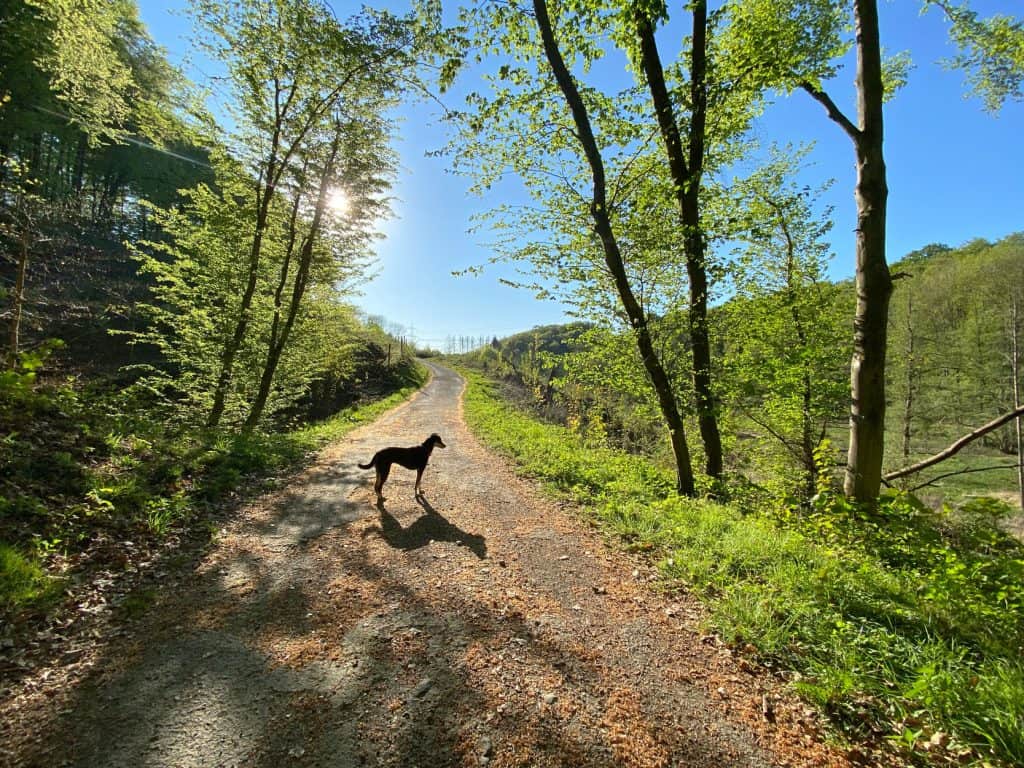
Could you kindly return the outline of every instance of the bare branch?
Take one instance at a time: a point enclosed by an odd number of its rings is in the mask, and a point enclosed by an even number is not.
[[[862,136],[861,132],[839,108],[826,92],[805,81],[799,86],[813,98],[824,106],[829,117],[845,131],[855,143],[859,143]]]
[[[908,467],[884,475],[885,481],[891,481],[920,471],[950,458],[972,442],[1014,419],[1024,416],[1024,406],[1021,406],[995,419],[964,436],[942,451],[928,458]]]

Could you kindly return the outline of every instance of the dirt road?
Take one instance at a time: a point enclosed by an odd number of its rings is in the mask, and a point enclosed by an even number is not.
[[[220,534],[217,544],[173,594],[164,594],[126,639],[111,640],[84,683],[53,694],[51,710],[26,719],[35,732],[6,745],[8,764],[48,766],[420,766],[711,766],[844,765],[843,760],[821,745],[802,707],[780,694],[774,679],[749,669],[697,628],[700,606],[684,596],[666,597],[653,590],[650,571],[638,560],[617,552],[569,511],[546,499],[474,440],[461,420],[461,379],[449,370],[432,365],[433,379],[413,400],[327,450],[291,488],[250,505]],[[382,446],[416,444],[436,430],[449,447],[436,450],[423,479],[425,498],[413,499],[414,473],[395,468],[386,488],[387,502],[374,505],[371,472],[356,468]]]

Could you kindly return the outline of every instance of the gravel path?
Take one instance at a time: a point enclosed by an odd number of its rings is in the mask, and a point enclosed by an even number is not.
[[[288,489],[252,504],[219,536],[217,544],[176,589],[164,593],[130,636],[109,641],[83,681],[34,698],[34,712],[20,712],[23,729],[0,754],[6,765],[143,767],[172,766],[420,766],[701,766],[846,765],[843,758],[822,744],[809,713],[781,692],[774,678],[750,667],[697,629],[701,606],[686,595],[667,597],[652,590],[653,575],[640,560],[616,551],[568,509],[546,499],[472,438],[461,421],[461,378],[432,364],[433,378],[414,399],[330,448]],[[423,480],[425,498],[413,499],[414,473],[396,467],[384,490],[389,500],[376,507],[371,487],[373,473],[355,467],[383,446],[416,444],[436,430],[449,446],[435,451]]]

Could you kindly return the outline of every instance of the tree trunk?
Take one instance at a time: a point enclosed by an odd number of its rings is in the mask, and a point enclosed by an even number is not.
[[[915,371],[914,367],[915,339],[912,318],[912,296],[908,288],[907,305],[907,343],[905,369],[905,391],[902,436],[902,453],[905,463],[909,461],[911,450],[911,427],[915,390]]]
[[[222,353],[220,371],[215,389],[213,402],[206,426],[212,428],[218,427],[224,412],[228,390],[233,377],[233,368],[236,356],[245,338],[249,324],[252,302],[258,282],[259,268],[263,237],[267,224],[269,205],[273,191],[266,195],[257,212],[254,235],[250,250],[247,281],[241,301],[233,333],[229,338]]]
[[[20,350],[20,328],[23,311],[25,286],[29,256],[29,227],[27,220],[22,222],[19,239],[20,249],[14,288],[11,297],[11,318],[9,328],[8,368],[12,369],[16,367]]]
[[[706,43],[707,15],[706,2],[699,0],[693,6],[693,46],[690,69],[691,89],[691,117],[689,125],[689,164],[684,152],[672,102],[667,89],[651,20],[641,13],[636,20],[642,63],[667,155],[683,229],[685,257],[690,289],[690,304],[688,316],[693,358],[693,378],[698,420],[706,457],[706,473],[713,478],[720,479],[723,467],[722,449],[712,385],[711,356],[707,319],[707,302],[706,245],[700,218],[700,187],[703,168],[706,119]]]
[[[533,0],[533,6],[546,57],[559,87],[572,113],[578,136],[592,172],[593,182],[593,193],[590,210],[595,229],[601,241],[605,262],[613,277],[620,300],[632,327],[643,363],[656,393],[661,411],[670,435],[676,465],[677,477],[676,488],[678,493],[689,496],[695,495],[695,485],[684,426],[669,379],[654,348],[644,311],[632,291],[608,213],[604,164],[592,130],[588,113],[576,86],[565,64],[554,36],[545,0]]]
[[[257,394],[244,425],[245,430],[252,430],[260,420],[269,398],[275,373],[289,338],[308,284],[315,243],[318,236],[329,193],[342,132],[341,127],[337,125],[331,148],[329,158],[322,172],[313,219],[300,249],[299,261],[287,316],[282,329],[278,332],[280,316],[281,294],[284,287],[296,230],[296,222],[301,194],[297,192],[292,212],[290,238],[286,262],[282,268],[281,278],[275,298],[275,314],[268,353]]]
[[[887,192],[886,171],[883,154],[883,90],[877,5],[875,0],[855,0],[859,134],[856,141],[857,171],[856,202],[857,206],[856,277],[857,304],[854,325],[854,348],[851,366],[851,407],[849,448],[844,488],[845,494],[861,502],[871,502],[877,499],[881,487],[885,421],[885,371],[888,309],[892,283],[886,260],[886,212]]]
[[[851,364],[851,404],[849,445],[844,484],[845,494],[860,502],[874,502],[881,488],[885,418],[885,371],[888,311],[892,282],[886,259],[885,243],[887,188],[883,148],[883,89],[880,40],[876,0],[854,0],[857,60],[856,83],[859,125],[854,125],[823,90],[808,81],[800,86],[826,108],[827,115],[845,131],[854,144],[857,168],[856,200],[857,210],[855,282],[857,301],[854,323],[854,348]]]
[[[812,406],[813,402],[813,385],[810,371],[806,361],[802,361],[801,390],[800,460],[806,473],[805,489],[809,499],[817,492],[818,482],[818,469],[814,456],[815,446]],[[807,334],[798,301],[800,287],[796,270],[796,245],[792,237],[783,209],[771,199],[766,198],[765,201],[777,215],[780,228],[786,243],[786,299],[794,325],[799,350],[806,350],[809,346]]]
[[[224,412],[228,390],[232,380],[235,357],[243,342],[248,329],[252,302],[258,282],[262,243],[269,215],[269,208],[274,196],[280,171],[277,167],[279,143],[281,136],[281,125],[279,120],[275,125],[267,162],[256,183],[257,213],[254,232],[249,254],[247,279],[233,333],[226,343],[222,353],[220,371],[214,393],[213,403],[207,421],[207,427],[214,428],[218,426]]]

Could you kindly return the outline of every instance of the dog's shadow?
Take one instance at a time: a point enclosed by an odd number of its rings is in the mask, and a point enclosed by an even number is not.
[[[395,517],[388,512],[382,500],[378,500],[376,505],[380,515],[380,525],[366,530],[364,536],[377,532],[391,547],[405,551],[410,551],[424,547],[433,541],[456,543],[466,547],[481,559],[485,559],[487,551],[485,537],[463,531],[435,510],[422,494],[416,497],[416,501],[423,509],[425,513],[405,529]]]

